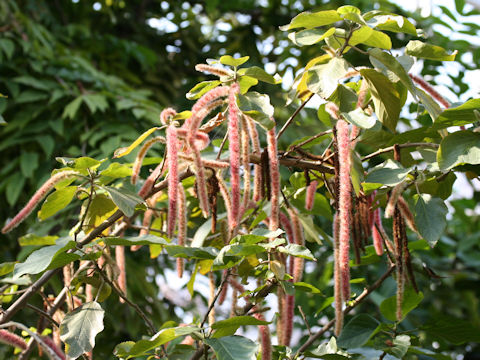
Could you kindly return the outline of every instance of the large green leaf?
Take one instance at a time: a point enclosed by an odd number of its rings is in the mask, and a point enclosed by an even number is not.
[[[44,220],[51,216],[55,215],[59,211],[65,208],[72,200],[77,190],[77,186],[68,186],[57,190],[48,196],[42,206],[38,214],[39,220]]]
[[[212,324],[211,328],[216,330],[213,336],[215,338],[220,338],[226,336],[234,335],[237,330],[240,326],[252,325],[256,326],[261,325],[268,325],[268,322],[259,320],[251,316],[237,316],[224,320],[218,321]]]
[[[329,36],[333,35],[335,32],[335,28],[331,27],[326,31],[319,29],[312,29],[302,30],[294,33],[290,33],[288,37],[294,43],[299,46],[312,45],[319,42]]]
[[[380,30],[395,32],[401,32],[416,36],[417,36],[417,32],[415,27],[408,19],[404,17],[399,15],[389,14],[383,14],[374,16],[367,21],[368,25],[376,28]]]
[[[480,164],[480,133],[477,133],[469,131],[459,131],[448,135],[442,140],[440,147],[437,153],[437,159],[440,169],[447,170],[462,164],[471,164],[475,165]]]
[[[383,125],[393,131],[395,130],[403,103],[401,99],[401,95],[394,85],[386,76],[375,70],[371,69],[361,69],[361,74],[367,82],[372,95],[376,114],[378,118]]]
[[[144,245],[167,245],[170,243],[163,238],[153,235],[140,235],[142,236],[126,237],[110,237],[102,238],[101,241],[108,245],[112,246],[117,245],[127,246]]]
[[[455,57],[458,52],[456,49],[452,54],[448,54],[446,50],[442,47],[425,43],[418,40],[410,40],[405,49],[406,54],[417,57],[431,60],[444,61],[454,61]]]
[[[452,126],[457,126],[466,125],[472,123],[476,121],[480,121],[480,99],[472,99],[457,107],[450,108],[445,110],[439,115],[434,124],[434,129],[439,129],[446,128]]]
[[[405,290],[403,295],[402,310],[402,315],[404,319],[408,313],[417,307],[419,303],[423,300],[423,293],[421,292],[417,293],[410,287]],[[384,300],[380,305],[380,311],[384,317],[391,321],[396,321],[396,295],[395,295]]]
[[[442,199],[433,197],[429,194],[414,195],[415,203],[415,222],[421,236],[429,243],[432,248],[436,243],[446,228],[446,216],[448,212],[448,209]]]
[[[316,93],[325,98],[329,98],[334,93],[337,88],[339,79],[343,78],[348,71],[348,63],[342,58],[334,57],[328,63],[314,66],[308,71],[307,84],[308,89],[313,92]]]
[[[64,256],[66,251],[75,247],[75,242],[69,238],[59,238],[54,245],[46,246],[35,251],[29,255],[25,262],[16,264],[14,271],[13,276],[17,278],[25,274],[37,274],[47,269],[56,258]],[[77,259],[80,256],[75,255]]]
[[[116,348],[116,356],[127,359],[134,358],[143,355],[150,350],[151,350],[167,343],[179,337],[191,334],[200,330],[197,326],[187,326],[183,327],[168,328],[163,329],[156,334],[149,340],[141,340],[137,342],[132,346],[124,347],[120,347]]]
[[[104,329],[103,323],[104,311],[101,306],[96,301],[85,303],[66,315],[60,326],[60,338],[66,345],[66,354],[71,358],[75,359],[79,357],[83,354],[92,350],[95,345],[95,336]]]
[[[447,341],[454,344],[459,345],[468,342],[480,343],[480,328],[472,323],[472,321],[463,320],[458,318],[449,317],[445,317],[433,320],[426,325],[425,324],[422,328],[427,334]]]
[[[411,79],[405,69],[397,59],[388,53],[377,48],[369,50],[369,55],[382,63],[388,69],[394,73],[400,80],[405,87],[410,91],[412,95],[416,98],[416,93],[415,88]]]
[[[229,336],[216,339],[205,339],[205,343],[211,347],[214,351],[218,360],[255,360],[258,347],[258,345],[251,340],[241,336],[237,336]]]
[[[238,71],[238,74],[243,76],[244,75],[251,77],[266,83],[275,84],[279,83],[279,80],[278,80],[273,76],[269,74],[263,69],[257,66],[251,66],[253,67],[243,68]]]
[[[361,108],[357,108],[354,110],[350,111],[347,113],[341,113],[345,120],[346,120],[350,123],[356,126],[361,128],[368,129],[372,128],[376,123],[375,117],[367,115]]]
[[[21,156],[20,157],[20,168],[24,176],[28,178],[32,177],[39,164],[39,157],[38,153],[28,152],[22,152]]]
[[[315,257],[313,255],[309,249],[304,246],[297,244],[289,244],[284,247],[278,247],[278,251],[292,256],[303,258],[309,260],[316,261]]]
[[[363,346],[371,337],[375,333],[379,327],[379,322],[371,316],[367,314],[358,314],[348,322],[343,329],[337,342],[338,346],[348,349],[349,348],[355,348]]]
[[[371,170],[367,176],[365,182],[370,183],[377,183],[389,186],[394,186],[400,183],[405,180],[410,171],[412,171],[412,168],[404,168],[397,163],[389,159],[383,163],[378,165]]]
[[[197,99],[204,95],[205,93],[214,88],[220,84],[221,84],[221,81],[217,80],[212,80],[214,81],[204,81],[197,84],[186,94],[187,99],[192,100]]]
[[[302,27],[308,29],[331,24],[343,19],[335,10],[327,10],[313,13],[307,12],[303,12],[293,18],[289,24],[280,27],[280,30],[285,31],[293,29]]]
[[[389,353],[390,353],[394,356],[399,359],[403,359],[409,348],[411,343],[410,340],[410,336],[406,335],[397,335],[393,340],[393,346],[389,349]]]
[[[250,116],[254,120],[267,130],[273,128],[275,124],[273,120],[271,120],[274,112],[274,108],[270,103],[270,99],[268,95],[261,94],[257,92],[249,92],[244,95],[240,94],[238,96],[238,105],[240,110],[244,113]]]
[[[106,186],[104,188],[110,195],[112,199],[115,204],[126,216],[132,216],[134,212],[137,205],[145,201],[135,193],[131,191],[124,188],[117,188]]]

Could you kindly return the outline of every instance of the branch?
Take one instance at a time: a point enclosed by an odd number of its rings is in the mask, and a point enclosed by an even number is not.
[[[439,144],[433,143],[405,143],[403,144],[399,144],[382,149],[381,149],[362,158],[362,161],[364,161],[374,157],[381,154],[393,151],[396,145],[400,148],[417,147],[428,147],[436,149],[439,148]]]
[[[277,141],[283,133],[284,133],[288,126],[292,123],[294,119],[298,114],[304,107],[308,102],[315,94],[313,92],[296,110],[290,117],[277,134],[276,137]]]
[[[332,174],[334,174],[334,169],[323,164],[323,161],[313,161],[287,157],[283,159],[281,155],[279,160],[280,164],[289,167],[295,167],[303,169],[318,170],[316,171]],[[253,152],[250,156],[250,163],[261,164],[261,156]]]
[[[368,288],[364,289],[364,291],[354,300],[352,304],[346,307],[343,313],[345,316],[353,309],[362,302],[385,281],[391,274],[396,266],[393,265],[373,284]],[[299,355],[303,352],[327,331],[334,325],[335,321],[336,320],[332,319],[320,330],[316,333],[310,336],[307,340],[297,351],[292,359],[297,359]]]

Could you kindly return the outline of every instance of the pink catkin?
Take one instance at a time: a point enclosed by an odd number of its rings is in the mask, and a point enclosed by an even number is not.
[[[339,251],[340,247],[339,240],[339,233],[340,223],[338,214],[334,214],[333,222],[334,254],[334,293],[335,315],[335,329],[334,331],[336,336],[339,336],[343,326],[343,312],[342,305],[343,307],[342,294],[342,280],[340,262],[340,256]]]
[[[256,202],[260,200],[262,191],[261,192],[262,184],[262,169],[260,165],[255,164],[254,167],[253,193],[253,200]],[[251,118],[247,117],[247,123],[249,134],[251,140],[253,151],[259,155],[261,152],[260,142],[257,129],[255,123]]]
[[[236,95],[239,91],[239,87],[237,83],[235,83],[230,87],[229,96],[229,110],[228,133],[229,144],[230,162],[230,171],[231,175],[230,179],[231,187],[232,215],[233,224],[230,224],[230,228],[235,229],[237,226],[239,221],[240,207],[240,151],[239,128],[238,109],[236,103]]]
[[[282,343],[286,346],[290,346],[291,339],[293,328],[294,313],[295,303],[295,295],[291,294],[293,295],[288,295],[286,296],[285,305],[285,314],[283,335],[283,339]]]
[[[21,223],[35,208],[46,196],[55,185],[66,178],[74,176],[79,175],[78,171],[68,170],[66,171],[59,172],[54,175],[41,186],[29,201],[25,207],[6,225],[2,229],[2,233],[6,233],[10,231]]]
[[[409,183],[405,181],[403,181],[394,187],[391,193],[385,209],[385,218],[389,218],[393,217],[395,208],[397,204],[397,202],[399,198],[405,189],[408,187]]]
[[[59,348],[51,338],[47,336],[43,336],[45,337],[41,337],[46,346],[47,345],[60,360],[66,360],[66,356],[63,351]]]
[[[218,173],[217,177],[220,193],[224,201],[224,205],[227,212],[227,216],[229,227],[229,237],[233,234],[234,230],[230,225],[234,223],[233,217],[232,204],[231,197],[226,184],[222,177]]]
[[[178,245],[185,246],[187,234],[187,216],[186,197],[185,190],[180,182],[178,185],[178,231],[177,235],[178,239]],[[184,258],[177,258],[176,262],[177,268],[177,273],[179,278],[182,278],[184,269]]]
[[[195,135],[194,142],[196,148],[201,151],[202,150],[209,146],[210,140],[209,135],[202,131],[198,131]],[[188,134],[189,130],[182,128],[177,128],[177,136],[180,138],[186,139]]]
[[[166,108],[161,112],[160,116],[160,120],[163,125],[168,125],[170,121],[170,118],[174,117],[177,113],[173,108]]]
[[[372,232],[373,244],[377,255],[380,256],[384,253],[382,237],[380,232],[378,229],[382,228],[381,216],[380,212],[380,208],[376,208],[378,209],[375,209],[373,214],[374,220],[373,218]]]
[[[167,230],[167,237],[171,238],[173,235],[176,223],[177,213],[178,191],[178,185],[179,181],[178,174],[178,141],[176,129],[172,124],[167,129],[167,159],[169,171],[168,180],[168,200],[169,202],[168,207]]]
[[[123,293],[125,296],[127,293],[127,287],[126,270],[125,247],[123,246],[116,246],[115,251],[115,257],[117,265],[119,269],[119,274],[117,280],[119,288]],[[125,301],[121,298],[118,300],[122,303]]]
[[[148,196],[154,185],[157,179],[160,177],[162,169],[162,163],[160,163],[147,178],[138,193],[138,195],[144,199]]]
[[[272,358],[272,348],[270,331],[268,325],[258,325],[260,337],[262,356],[261,360],[271,360]],[[264,321],[265,321],[265,317],[260,313],[255,313],[254,316],[257,320]]]
[[[138,153],[133,166],[132,171],[131,182],[132,184],[136,184],[138,180],[139,175],[144,158],[149,149],[156,143],[161,142],[165,142],[165,138],[164,138],[160,136],[156,136],[158,137],[153,138],[144,144]]]
[[[348,129],[348,125],[345,121],[341,119],[337,121],[337,137],[338,145],[340,190],[339,188],[339,210],[340,223],[339,234],[339,253],[340,267],[342,282],[342,293],[344,302],[350,298],[350,287],[349,250],[350,234],[351,212],[351,188],[350,169],[351,165],[350,156],[350,146]]]
[[[278,229],[279,223],[279,207],[280,187],[280,183],[279,164],[277,150],[277,143],[276,139],[275,128],[273,128],[267,132],[267,145],[269,161],[269,165],[271,184],[271,195],[270,199],[271,203],[271,209],[269,225],[269,230],[274,231]]]
[[[207,189],[205,173],[199,149],[195,146],[194,142],[190,142],[189,144],[193,151],[194,164],[196,175],[197,192],[199,201],[199,205],[205,218],[209,213],[209,209]]]
[[[202,163],[204,167],[208,167],[216,169],[224,169],[229,167],[230,166],[228,162],[224,161],[217,160],[213,160],[201,159]],[[179,158],[189,161],[193,162],[194,160],[193,156],[187,155],[180,153]]]
[[[292,225],[294,240],[295,244],[299,245],[304,246],[305,240],[302,226],[298,217],[296,210],[292,208],[288,209]],[[299,257],[293,257],[294,261],[293,262],[293,266],[290,270],[293,277],[293,282],[300,282],[303,274],[304,264],[304,259]]]
[[[452,105],[450,103],[432,87],[429,83],[419,76],[413,75],[414,74],[409,74],[409,75],[413,81],[419,85],[436,100],[446,108],[448,108]]]
[[[200,72],[206,72],[217,75],[218,76],[227,76],[231,75],[231,71],[230,73],[229,70],[223,68],[215,67],[210,65],[204,64],[197,64],[195,67],[196,70]]]
[[[27,345],[24,339],[13,333],[9,331],[4,329],[0,329],[0,342],[5,344],[25,350],[27,347]]]
[[[307,187],[306,191],[305,208],[306,210],[310,211],[313,209],[315,197],[316,190],[318,185],[318,181],[313,179]]]
[[[249,159],[249,151],[250,153],[248,128],[246,119],[242,115],[241,120],[242,125],[241,132],[241,155],[243,170],[243,178],[244,188],[242,206],[242,214],[248,207],[251,198],[250,189],[251,185],[250,181],[251,173]]]

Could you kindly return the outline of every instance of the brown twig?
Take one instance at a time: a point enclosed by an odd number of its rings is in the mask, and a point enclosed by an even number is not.
[[[416,147],[428,147],[435,148],[435,149],[439,148],[439,144],[431,143],[405,143],[403,144],[398,144],[382,149],[381,149],[362,158],[362,161],[364,161],[384,153],[390,152],[395,150],[395,147],[401,148]]]
[[[288,126],[292,123],[294,119],[298,114],[304,107],[315,94],[313,92],[295,111],[286,122],[277,134],[276,137],[277,141],[283,133],[284,133]]]

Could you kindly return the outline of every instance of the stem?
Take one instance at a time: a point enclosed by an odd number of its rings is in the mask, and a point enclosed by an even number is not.
[[[290,124],[292,123],[294,119],[297,115],[304,107],[315,94],[313,92],[296,110],[290,117],[277,134],[276,137],[277,141]]]
[[[386,153],[393,151],[396,146],[398,146],[398,148],[419,147],[428,147],[436,149],[439,148],[439,144],[433,143],[406,143],[402,144],[399,144],[382,149],[381,149],[362,158],[362,161],[364,161],[374,157],[381,154]]]

